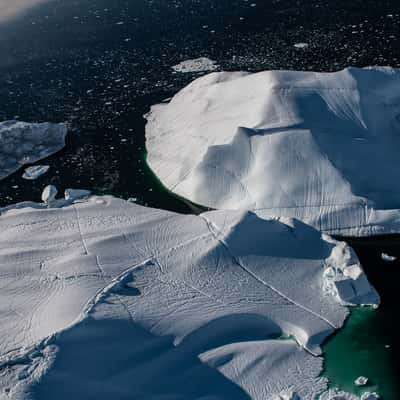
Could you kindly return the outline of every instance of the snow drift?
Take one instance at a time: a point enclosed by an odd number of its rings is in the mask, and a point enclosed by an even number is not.
[[[62,149],[65,145],[65,139],[67,132],[67,128],[65,124],[40,123],[28,123],[17,121],[0,122],[0,180],[13,173],[26,164],[30,164],[53,154]]]
[[[265,218],[273,215],[296,217],[326,232],[355,236],[400,232],[400,165],[398,156],[400,148],[400,70],[379,67],[364,69],[351,68],[333,73],[270,71],[257,73],[233,72],[212,73],[193,82],[173,97],[170,103],[153,106],[147,117],[148,121],[146,132],[149,165],[168,189],[198,204],[217,209],[248,209]]]
[[[367,280],[353,251],[345,244],[334,240],[311,227],[293,219],[260,219],[253,213],[238,211],[215,211],[196,216],[178,214],[144,207],[111,197],[88,197],[88,192],[68,190],[64,201],[46,195],[47,203],[24,203],[2,209],[0,219],[0,397],[19,399],[195,399],[272,399],[286,393],[297,393],[301,399],[310,399],[326,390],[326,379],[319,376],[323,366],[319,346],[324,339],[342,325],[348,311],[346,305],[378,302],[378,296]]]

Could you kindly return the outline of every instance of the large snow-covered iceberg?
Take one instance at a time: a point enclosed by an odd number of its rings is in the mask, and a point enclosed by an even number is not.
[[[28,123],[17,121],[0,122],[0,180],[13,173],[26,164],[32,163],[49,156],[62,149],[65,145],[65,139],[67,132],[67,128],[65,124],[42,123]]]
[[[400,71],[390,68],[350,68],[334,73],[271,71],[257,73],[233,72],[212,73],[193,82],[173,97],[169,103],[153,106],[147,117],[148,121],[146,132],[149,165],[168,189],[198,204],[219,209],[250,209],[262,217],[274,215],[299,218],[326,232],[356,236],[400,232],[400,161]]]
[[[342,325],[348,312],[347,305],[363,303],[376,304],[380,299],[369,284],[354,253],[346,244],[336,241],[301,222],[287,218],[265,220],[248,211],[212,211],[199,216],[178,214],[144,207],[112,197],[89,197],[87,192],[69,190],[64,200],[52,199],[43,204],[27,202],[0,210],[0,398],[25,399],[203,399],[276,399],[289,398],[312,399],[326,389],[326,379],[320,376],[323,361],[319,346],[324,339]]]

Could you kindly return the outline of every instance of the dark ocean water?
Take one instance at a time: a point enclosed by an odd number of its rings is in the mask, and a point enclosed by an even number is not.
[[[91,189],[97,193],[111,193],[125,198],[134,197],[142,204],[182,212],[193,212],[189,205],[164,190],[145,165],[144,124],[143,116],[151,105],[171,96],[198,75],[173,73],[171,66],[183,60],[204,56],[215,60],[226,70],[296,69],[301,70],[334,71],[350,66],[389,65],[400,68],[400,1],[371,0],[135,0],[54,0],[26,10],[13,19],[0,18],[0,120],[17,119],[32,121],[68,122],[70,129],[66,149],[42,162],[51,165],[50,172],[35,181],[24,181],[20,171],[0,182],[0,206],[24,200],[38,200],[43,187],[51,182],[61,190],[68,187]],[[360,352],[368,355],[359,362],[372,364],[369,372],[385,391],[385,399],[400,399],[395,385],[399,355],[393,319],[399,302],[394,285],[399,277],[396,269],[379,261],[380,248],[386,243],[356,242],[354,247],[383,298],[382,308],[370,314],[359,314],[356,309],[346,328],[327,344],[327,374],[336,383],[347,389],[359,369],[352,357]],[[389,339],[393,345],[383,356],[374,349],[382,349]],[[400,239],[395,239],[390,250],[399,253]],[[308,42],[308,49],[295,49],[294,43]]]

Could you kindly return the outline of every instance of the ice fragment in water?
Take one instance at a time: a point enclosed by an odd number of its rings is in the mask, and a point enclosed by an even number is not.
[[[46,165],[35,165],[37,166],[33,166],[26,168],[22,176],[24,179],[29,180],[34,180],[38,178],[49,170],[50,166]]]

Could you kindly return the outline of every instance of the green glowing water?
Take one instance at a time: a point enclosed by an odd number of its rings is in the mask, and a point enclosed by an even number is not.
[[[398,255],[400,248],[400,241],[398,237],[391,238],[361,239],[349,241],[356,251],[362,263],[370,281],[380,293],[382,303],[377,310],[370,307],[359,307],[352,309],[351,314],[344,327],[324,345],[325,359],[325,368],[324,375],[330,380],[330,387],[336,387],[359,396],[366,391],[376,391],[385,400],[400,400],[400,391],[398,363],[399,350],[398,341],[398,333],[396,321],[398,317],[398,303],[399,261],[392,263],[384,262],[381,258],[381,252],[385,251],[391,254]],[[357,387],[354,382],[360,375],[368,378],[370,383],[363,387]]]
[[[397,378],[393,366],[393,350],[385,342],[381,336],[380,323],[383,316],[381,311],[368,308],[358,308],[354,309],[345,327],[332,339],[325,345],[325,374],[330,380],[330,386],[339,388],[352,393],[359,395],[366,391],[376,391],[386,400],[399,400],[399,388],[396,383]],[[357,387],[353,381],[360,376],[367,376],[371,382],[364,387]]]

